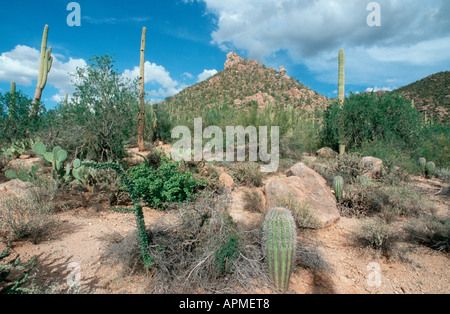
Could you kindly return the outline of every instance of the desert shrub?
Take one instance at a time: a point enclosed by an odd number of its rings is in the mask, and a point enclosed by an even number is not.
[[[342,106],[337,101],[328,107],[324,115],[322,138],[325,146],[331,147],[337,150],[339,143],[345,143],[349,149],[357,148],[367,141],[381,140],[394,143],[403,148],[410,148],[417,144],[420,134],[422,126],[422,121],[420,115],[415,108],[412,108],[410,101],[400,95],[394,94],[389,94],[379,95],[362,93],[364,94],[352,94],[347,98]]]
[[[356,241],[363,246],[366,247],[372,248],[383,253],[383,255],[387,257],[391,257],[393,253],[394,248],[398,238],[396,234],[391,225],[389,225],[383,218],[376,217],[365,220],[362,225],[356,236]]]
[[[149,288],[151,293],[190,293],[197,291],[204,293],[229,293],[248,292],[257,287],[269,286],[268,275],[262,262],[262,253],[260,245],[260,231],[239,232],[228,213],[230,198],[225,194],[219,195],[206,191],[200,194],[197,199],[184,203],[179,203],[171,214],[160,218],[150,226],[149,238],[152,238],[149,250],[153,261],[152,277]],[[132,232],[124,238],[116,237],[114,242],[106,251],[109,260],[121,263],[126,271],[143,269],[138,254],[137,232]]]
[[[17,91],[13,96],[9,91],[4,94],[0,93],[0,144],[8,144],[28,138],[30,134],[34,134],[41,124],[43,115],[45,115],[42,104],[36,104],[36,109],[37,115],[30,116],[30,111],[33,105],[33,100],[27,96],[21,91]]]
[[[137,195],[142,198],[145,203],[156,208],[163,209],[167,203],[174,202],[183,202],[195,199],[197,190],[207,185],[206,181],[196,179],[192,173],[188,171],[180,171],[181,162],[173,162],[166,157],[163,157],[158,168],[153,168],[147,162],[132,168],[127,171],[130,180],[134,183]]]
[[[25,239],[30,239],[33,243],[37,243],[49,232],[49,228],[53,225],[52,212],[52,202],[56,192],[56,188],[52,189],[47,187],[42,186],[30,188],[28,194],[18,197],[11,195],[0,199],[0,225],[9,232],[13,241]]]
[[[405,229],[409,236],[409,241],[423,245],[440,252],[450,252],[450,219],[441,219],[434,217],[429,217],[418,222],[412,223],[405,227]]]
[[[137,137],[137,120],[139,109],[137,100],[139,94],[136,81],[131,82],[125,79],[115,68],[113,59],[108,55],[97,57],[90,59],[90,64],[83,68],[78,68],[73,78],[73,83],[75,87],[74,98],[67,103],[61,103],[56,109],[49,113],[45,123],[42,127],[41,138],[46,145],[53,146],[59,145],[78,158],[102,162],[109,161],[116,161],[126,156],[124,146],[129,140]]]
[[[346,154],[338,157],[337,162],[333,170],[334,170],[335,175],[339,175],[343,177],[345,182],[353,182],[357,177],[362,175],[371,168],[370,165],[363,163],[361,155],[356,153]]]
[[[257,212],[261,212],[263,208],[262,201],[260,194],[256,191],[245,191],[243,196],[244,206],[244,210],[257,213]]]
[[[436,177],[440,179],[445,182],[445,183],[450,184],[450,169],[438,168],[436,170]]]
[[[300,201],[296,200],[290,195],[289,197],[279,198],[278,201],[277,206],[291,210],[293,216],[296,223],[297,227],[305,229],[317,229],[322,227],[320,221],[315,217],[314,212],[311,207],[308,203],[304,201]]]
[[[261,173],[260,169],[260,165],[258,163],[250,162],[236,162],[232,163],[224,163],[224,165],[234,180],[235,184],[243,186],[252,187],[261,187],[263,184],[263,180],[266,174]]]

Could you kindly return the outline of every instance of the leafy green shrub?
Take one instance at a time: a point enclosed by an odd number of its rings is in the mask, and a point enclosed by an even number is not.
[[[141,197],[146,204],[155,208],[164,209],[165,203],[176,202],[182,202],[194,199],[196,191],[200,188],[206,186],[206,181],[196,179],[192,173],[188,171],[180,171],[181,162],[173,162],[166,157],[163,157],[158,168],[152,168],[149,164],[145,163],[132,168],[127,171],[130,180],[134,183],[137,195]]]
[[[375,94],[367,94],[351,94],[342,107],[338,103],[334,103],[327,108],[324,117],[322,137],[324,144],[337,150],[340,142],[345,143],[349,149],[357,148],[367,141],[381,140],[395,143],[401,147],[408,148],[414,147],[418,141],[422,126],[421,116],[416,109],[411,107],[410,101],[403,97],[395,94],[386,94],[379,96]]]
[[[234,233],[230,233],[228,237],[225,242],[221,244],[218,248],[215,253],[215,257],[216,271],[220,274],[226,274],[232,272],[232,267],[230,266],[230,262],[237,259],[240,256],[241,246],[239,237]]]

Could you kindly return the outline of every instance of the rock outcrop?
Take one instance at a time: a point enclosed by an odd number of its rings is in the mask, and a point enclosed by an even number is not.
[[[225,69],[232,67],[240,63],[245,60],[245,59],[241,57],[235,52],[231,52],[227,54],[227,59],[224,66]]]
[[[267,183],[264,189],[267,202],[267,208],[277,207],[280,199],[292,197],[290,198],[301,203],[306,202],[310,207],[316,219],[320,224],[324,228],[331,226],[340,220],[340,215],[337,206],[335,197],[326,183],[326,180],[316,172],[301,162],[291,168],[287,173],[287,177],[273,179]]]

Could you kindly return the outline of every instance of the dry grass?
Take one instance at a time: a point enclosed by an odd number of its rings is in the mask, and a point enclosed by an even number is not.
[[[229,195],[219,195],[209,192],[200,196],[197,200],[180,205],[167,214],[160,220],[151,225],[149,234],[151,238],[150,253],[154,261],[149,287],[150,293],[245,293],[254,291],[256,287],[261,288],[270,286],[269,278],[265,266],[260,243],[260,230],[242,233],[237,229],[228,213],[228,207],[230,202]],[[135,230],[122,239],[117,239],[107,250],[107,257],[114,262],[120,262],[126,271],[136,272],[142,269],[136,231]]]

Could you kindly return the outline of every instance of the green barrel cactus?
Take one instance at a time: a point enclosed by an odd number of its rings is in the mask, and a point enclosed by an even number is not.
[[[426,162],[425,171],[426,177],[430,179],[433,178],[435,173],[436,167],[434,163],[435,162],[428,162],[427,164]]]
[[[343,189],[344,181],[342,177],[340,176],[336,176],[333,180],[333,187],[337,201],[339,202],[342,200],[343,196]]]
[[[295,259],[296,241],[297,235],[295,222],[290,210],[283,208],[274,208],[266,216],[263,226],[263,242],[269,269],[270,276],[277,289],[285,292],[288,288],[294,257]]]
[[[427,162],[425,158],[419,158],[418,163],[419,166],[422,172],[423,175],[425,173],[425,169],[426,165]]]

